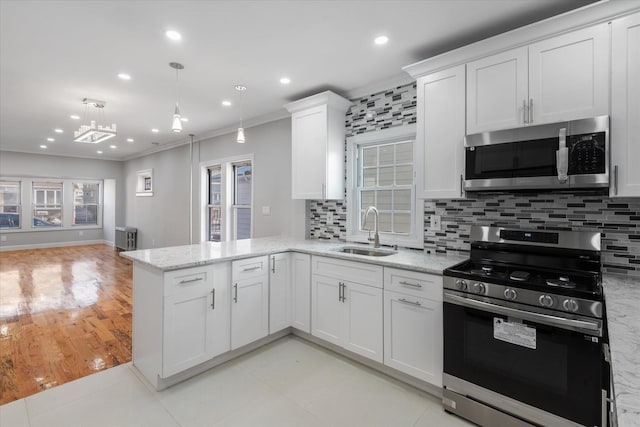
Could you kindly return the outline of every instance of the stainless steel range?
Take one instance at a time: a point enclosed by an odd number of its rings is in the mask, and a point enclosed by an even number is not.
[[[443,401],[444,409],[484,426],[605,426],[607,421],[608,373],[603,356],[605,350],[604,311],[600,269],[601,249],[601,233],[564,231],[520,230],[474,226],[471,230],[471,258],[444,271],[444,356]]]

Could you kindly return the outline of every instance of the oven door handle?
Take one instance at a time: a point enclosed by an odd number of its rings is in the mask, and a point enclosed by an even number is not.
[[[494,313],[536,322],[565,329],[577,331],[587,331],[596,332],[600,337],[602,333],[602,328],[600,323],[580,320],[570,319],[544,314],[535,313],[501,306],[494,304],[465,297],[444,293],[444,302],[491,312]]]

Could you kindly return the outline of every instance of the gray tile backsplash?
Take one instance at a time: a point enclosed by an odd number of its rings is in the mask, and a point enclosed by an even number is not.
[[[599,231],[603,233],[603,271],[640,277],[640,198],[612,199],[601,194],[583,192],[574,194],[561,193],[467,194],[468,199],[454,200],[429,200],[424,202],[424,246],[426,250],[442,253],[469,251],[469,232],[472,224],[489,225],[528,229],[554,229]],[[398,126],[404,126],[416,122],[416,88],[414,83],[353,100],[353,104],[346,114],[346,136]],[[308,235],[316,239],[345,241],[346,232],[346,200],[310,200],[306,205],[309,226]],[[431,214],[442,215],[441,230],[435,232],[429,228]],[[332,212],[333,220],[327,223],[327,212]]]

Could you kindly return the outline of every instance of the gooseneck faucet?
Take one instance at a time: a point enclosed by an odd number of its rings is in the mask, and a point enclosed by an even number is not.
[[[368,240],[373,242],[374,249],[380,247],[378,228],[379,230],[379,212],[375,206],[368,206],[364,214],[363,225],[363,230],[366,225],[369,213],[372,212],[375,214],[374,231],[374,236],[375,237],[371,238],[371,228],[368,229],[369,233]]]

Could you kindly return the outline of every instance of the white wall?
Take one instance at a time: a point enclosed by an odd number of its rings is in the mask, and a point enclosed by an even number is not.
[[[116,224],[120,224],[125,219],[124,204],[123,162],[23,153],[1,151],[0,156],[0,175],[16,177],[44,177],[67,178],[97,179],[101,180],[112,179],[115,183],[114,191],[102,194],[107,195],[116,199],[104,202],[112,208]],[[28,232],[12,232],[0,233],[7,238],[1,245],[4,249],[23,246],[53,246],[59,244],[68,244],[85,241],[110,241],[105,235],[105,228],[108,224],[103,224],[103,228],[95,229],[83,229],[81,237],[78,230],[47,230]],[[108,230],[107,237],[113,232]],[[108,226],[113,227],[112,220]]]
[[[254,207],[254,237],[277,235],[293,235],[294,226],[299,235],[304,236],[304,202],[291,200],[291,119],[284,119],[245,129],[246,144],[235,143],[235,132],[194,143],[193,156],[193,243],[200,240],[200,222],[202,211],[200,204],[200,163],[253,153]],[[138,248],[146,248],[189,244],[189,146],[185,145],[139,158],[126,161],[125,168],[127,186],[126,205],[126,225],[138,228]],[[136,171],[153,168],[153,197],[135,197]],[[271,215],[262,215],[262,206],[270,206]]]

